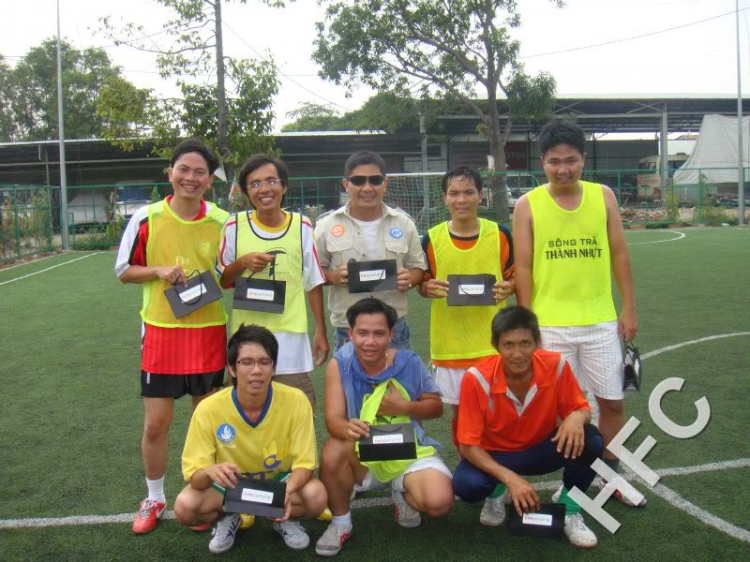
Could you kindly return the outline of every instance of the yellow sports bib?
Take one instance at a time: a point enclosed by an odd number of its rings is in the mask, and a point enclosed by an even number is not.
[[[149,231],[146,252],[148,266],[168,266],[181,265],[186,275],[191,275],[194,271],[203,272],[208,270],[213,272],[219,245],[222,227],[229,214],[213,205],[205,217],[195,221],[187,221],[182,219],[172,210],[167,201],[163,200],[148,206],[148,217]],[[172,285],[160,279],[143,284],[143,305],[141,316],[144,322],[155,326],[197,328],[226,324],[227,316],[220,299],[180,319],[175,318],[164,294]]]
[[[286,288],[284,312],[279,314],[245,310],[233,309],[231,321],[231,333],[235,333],[241,324],[255,324],[263,326],[273,332],[283,331],[297,333],[307,333],[308,326],[303,279],[302,226],[301,214],[292,213],[285,232],[280,238],[264,238],[261,232],[255,232],[251,224],[251,212],[238,213],[237,222],[236,259],[248,253],[273,253],[275,260],[271,266],[253,275],[253,279],[267,279],[286,282]],[[249,277],[252,272],[245,270],[242,276]]]
[[[537,187],[528,194],[533,220],[534,239],[532,308],[537,315],[541,326],[573,326],[588,325],[615,320],[617,317],[612,298],[611,285],[611,265],[607,229],[607,216],[602,185],[581,181],[583,190],[580,207],[571,211],[563,209],[557,205],[545,186]]]
[[[474,306],[448,307],[446,298],[432,299],[430,325],[430,350],[432,360],[471,359],[492,355],[497,352],[491,345],[491,322],[497,311],[506,306],[504,301],[496,306]],[[478,240],[474,246],[466,250],[458,249],[451,239],[447,221],[435,226],[428,232],[434,253],[436,269],[436,279],[447,280],[448,275],[457,274],[490,274],[495,276],[498,281],[502,281],[502,273],[500,263],[500,238],[497,224],[480,218],[480,231]]]

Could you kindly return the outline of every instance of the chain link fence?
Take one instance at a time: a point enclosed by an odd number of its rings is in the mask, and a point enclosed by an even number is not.
[[[705,224],[709,225],[738,224],[737,184],[711,184],[700,174],[701,181],[694,185],[662,186],[657,175],[639,170],[586,170],[583,180],[609,185],[617,196],[625,228],[662,228],[677,225]],[[68,220],[71,249],[80,250],[117,248],[126,223],[140,206],[162,199],[172,192],[169,183],[121,182],[117,184],[68,187]],[[0,264],[61,249],[60,188],[52,186],[0,184]],[[448,217],[443,201],[440,183],[443,173],[390,174],[385,203],[401,208],[413,218],[421,234]],[[345,204],[349,200],[339,176],[290,178],[284,206],[307,215],[314,223],[322,215]],[[511,211],[520,196],[546,181],[542,171],[511,171],[499,178],[485,175],[487,185],[503,185]],[[236,187],[232,189],[226,182],[216,181],[204,197],[232,213],[249,208],[248,200]],[[494,220],[496,190],[484,188],[479,215]]]

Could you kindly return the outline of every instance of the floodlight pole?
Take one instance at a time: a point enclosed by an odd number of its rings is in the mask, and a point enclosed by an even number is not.
[[[737,83],[738,89],[737,102],[738,140],[738,177],[738,225],[744,225],[745,204],[744,197],[744,182],[745,184],[744,171],[743,136],[743,116],[742,101],[741,78],[740,39],[739,6],[739,0],[736,0],[736,20],[737,66]]]
[[[68,213],[67,187],[66,168],[64,136],[64,130],[62,76],[61,53],[60,24],[60,0],[57,0],[57,74],[58,108],[59,146],[60,178],[61,202],[61,231],[62,249],[65,251],[69,250]]]

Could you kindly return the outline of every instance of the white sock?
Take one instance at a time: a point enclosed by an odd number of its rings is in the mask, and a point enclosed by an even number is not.
[[[166,499],[164,491],[164,475],[161,478],[153,480],[147,478],[146,480],[148,491],[148,499],[154,500],[160,502],[166,502]]]
[[[343,515],[338,516],[334,515],[332,516],[331,523],[344,527],[352,527],[352,518],[351,511],[349,511]]]

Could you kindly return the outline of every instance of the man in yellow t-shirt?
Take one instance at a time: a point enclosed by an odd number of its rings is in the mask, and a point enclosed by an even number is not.
[[[638,328],[630,263],[617,200],[610,187],[581,180],[585,159],[585,135],[575,123],[554,119],[542,129],[539,139],[541,162],[549,182],[533,190],[519,199],[514,212],[513,231],[516,266],[516,292],[518,305],[533,309],[539,319],[543,349],[560,352],[570,364],[582,387],[594,394],[599,408],[599,429],[606,446],[625,425],[621,339],[632,340]],[[622,299],[622,308],[618,317],[611,294],[611,277],[612,273]],[[605,448],[603,461],[617,472],[619,460]],[[617,490],[615,497],[627,506],[633,504]],[[645,497],[638,506],[645,505]]]
[[[214,488],[213,483],[225,488],[233,488],[243,473],[259,479],[284,479],[287,483],[284,516],[272,524],[290,548],[300,550],[309,546],[309,537],[297,519],[318,517],[327,505],[326,489],[312,474],[316,466],[316,443],[311,405],[300,389],[271,383],[278,358],[278,343],[272,333],[263,327],[252,325],[243,327],[232,336],[227,347],[227,361],[233,387],[224,389],[202,402],[193,414],[183,453],[183,474],[188,484],[179,495],[175,503],[175,512],[179,523],[191,526],[216,522],[208,549],[213,553],[226,552],[232,547],[236,533],[240,526],[240,514],[226,513],[222,510],[223,495]]]

